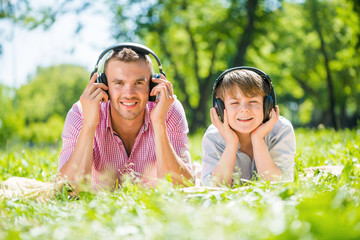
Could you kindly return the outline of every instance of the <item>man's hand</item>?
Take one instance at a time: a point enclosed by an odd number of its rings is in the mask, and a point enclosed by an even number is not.
[[[167,114],[170,108],[170,107],[174,102],[176,97],[173,92],[173,87],[171,83],[164,77],[166,76],[161,75],[161,78],[153,78],[152,81],[159,84],[154,87],[150,93],[151,96],[154,96],[160,93],[159,99],[155,108],[152,110],[150,115],[151,121],[153,125],[156,123],[161,123],[165,124]]]
[[[80,97],[80,101],[82,108],[84,119],[83,126],[85,126],[92,129],[95,129],[99,123],[99,113],[100,109],[99,104],[102,100],[106,102],[108,101],[108,94],[104,91],[108,90],[108,88],[105,84],[101,83],[95,83],[97,77],[97,73],[95,73],[91,78],[91,79],[84,91]]]
[[[254,139],[263,139],[265,136],[267,134],[272,130],[275,124],[279,119],[279,107],[277,106],[275,106],[275,111],[273,108],[270,112],[270,119],[256,128],[256,129],[251,132],[251,138]]]
[[[237,147],[239,142],[239,139],[237,135],[234,130],[230,127],[228,119],[227,109],[224,109],[224,122],[222,122],[217,114],[216,110],[214,107],[210,109],[210,115],[212,124],[216,127],[221,135],[224,139],[226,143],[226,145],[232,144]]]

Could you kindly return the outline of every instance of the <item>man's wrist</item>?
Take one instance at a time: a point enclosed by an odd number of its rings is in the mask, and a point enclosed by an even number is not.
[[[152,121],[152,125],[154,129],[154,130],[159,129],[159,130],[162,129],[166,129],[166,122],[164,121]]]
[[[97,127],[97,125],[92,124],[94,123],[89,123],[83,122],[81,129],[82,131],[91,132],[95,132],[95,131]]]

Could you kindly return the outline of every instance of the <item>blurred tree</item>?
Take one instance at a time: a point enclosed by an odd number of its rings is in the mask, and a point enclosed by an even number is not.
[[[45,68],[38,68],[36,75],[30,79],[29,83],[19,88],[17,92],[18,98],[18,110],[23,114],[25,123],[28,129],[20,133],[23,139],[35,141],[46,141],[51,139],[52,141],[60,137],[65,117],[68,111],[71,107],[79,98],[85,87],[88,82],[89,73],[84,67],[62,64],[64,65],[53,66]],[[46,129],[51,131],[45,131]]]
[[[0,115],[0,147],[5,147],[10,139],[16,136],[23,127],[24,123],[23,119],[20,114],[15,108],[13,104],[13,100],[15,95],[15,90],[9,87],[0,84],[0,104],[1,108]]]
[[[115,39],[122,40],[141,41],[155,50],[160,56],[170,79],[175,87],[176,94],[182,102],[187,113],[191,132],[195,131],[200,126],[204,126],[208,118],[209,103],[213,82],[222,70],[239,65],[248,65],[260,68],[269,74],[273,79],[282,113],[291,119],[297,125],[305,125],[316,126],[320,124],[336,128],[356,126],[359,115],[359,57],[359,8],[359,1],[334,0],[294,1],[247,0],[243,1],[230,0],[226,1],[184,0],[160,0],[151,2],[137,1],[118,3],[110,3],[116,17],[114,24]]]
[[[254,46],[257,46],[257,52],[262,51],[264,64],[269,65],[277,78],[285,80],[277,89],[282,102],[287,101],[294,104],[294,111],[299,111],[292,120],[297,124],[315,126],[319,124],[336,128],[341,127],[355,127],[360,115],[360,94],[360,84],[359,77],[360,63],[356,47],[359,41],[358,36],[360,28],[359,15],[353,9],[353,4],[342,0],[325,1],[315,0],[301,3],[293,2],[285,2],[281,11],[273,15],[273,21],[265,25],[272,33],[266,38],[261,38],[254,42]],[[311,114],[311,117],[304,117],[303,114]]]
[[[117,16],[114,26],[116,33],[115,37],[121,41],[129,40],[134,41],[142,41],[160,55],[169,78],[175,87],[175,93],[182,102],[188,117],[191,132],[194,132],[197,128],[205,126],[209,117],[209,106],[213,83],[220,72],[228,68],[245,64],[247,51],[258,31],[258,27],[267,19],[271,12],[267,9],[266,1],[256,0],[250,0],[243,2],[233,0],[229,1],[183,0],[172,1],[168,0],[161,0],[152,2],[132,1],[121,4],[113,3],[111,7]]]

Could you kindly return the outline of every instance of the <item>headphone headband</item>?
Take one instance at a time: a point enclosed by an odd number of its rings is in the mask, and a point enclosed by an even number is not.
[[[221,74],[215,81],[213,88],[214,91],[216,87],[217,87],[222,80],[225,75],[230,72],[237,70],[249,70],[254,72],[258,74],[270,87],[272,86],[272,82],[269,75],[266,74],[266,73],[259,69],[253,67],[243,66],[239,66],[241,67],[236,67],[228,69]]]
[[[239,66],[241,67],[236,67],[225,70],[215,81],[214,85],[213,86],[213,94],[212,98],[213,106],[215,106],[215,102],[216,98],[214,94],[215,89],[216,89],[221,82],[225,75],[230,72],[237,70],[248,70],[256,73],[262,78],[264,82],[269,85],[270,92],[265,94],[272,96],[275,101],[276,101],[276,98],[274,90],[270,76],[261,70],[253,67],[243,66]]]
[[[118,51],[123,48],[129,48],[135,51],[136,52],[146,55],[151,54],[156,60],[158,64],[160,73],[166,76],[162,68],[162,65],[160,60],[158,56],[149,48],[143,45],[137,43],[125,42],[123,43],[121,43],[113,45],[105,49],[99,56],[97,61],[93,73],[92,71],[92,75],[96,72],[98,71],[98,65],[103,56],[111,50]]]

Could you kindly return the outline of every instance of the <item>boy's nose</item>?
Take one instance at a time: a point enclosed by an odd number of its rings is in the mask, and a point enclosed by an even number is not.
[[[245,102],[243,102],[239,104],[240,111],[244,111],[242,112],[246,111],[244,112],[248,111],[249,107],[247,103]]]

